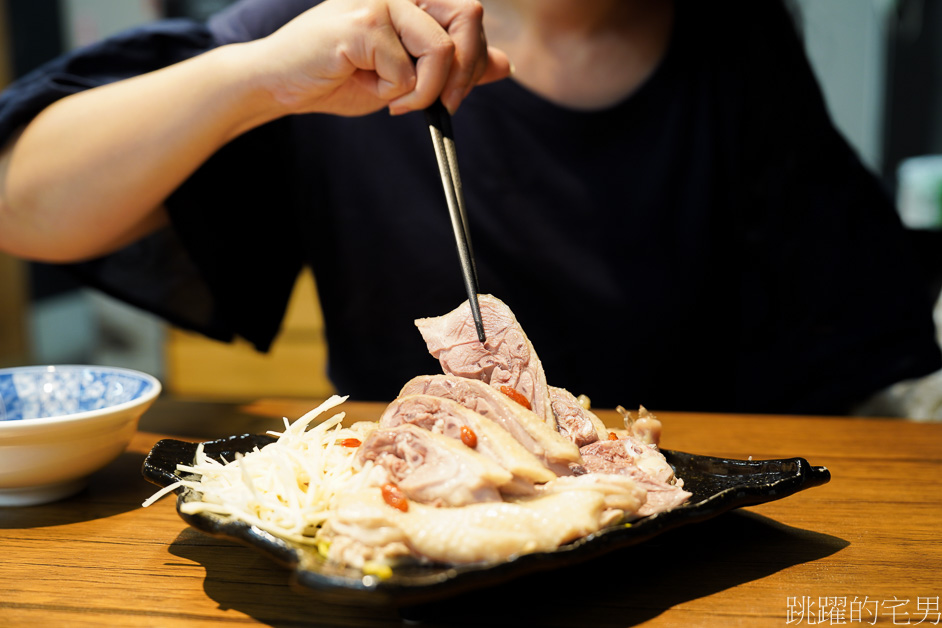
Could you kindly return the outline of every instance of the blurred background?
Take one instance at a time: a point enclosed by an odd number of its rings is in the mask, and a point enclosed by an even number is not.
[[[790,0],[790,5],[836,124],[898,202],[900,213],[912,236],[913,246],[932,280],[927,287],[936,298],[942,281],[942,0]],[[178,395],[240,400],[266,396],[322,397],[332,392],[323,372],[325,352],[321,321],[312,277],[301,277],[283,329],[271,354],[258,355],[246,344],[224,345],[175,330],[148,315],[74,284],[52,266],[20,262],[0,255],[0,367],[52,363],[92,363],[135,368],[159,377],[168,391]],[[232,2],[225,0],[0,0],[0,87],[59,54],[134,25],[163,17],[204,18]],[[912,412],[942,417],[942,404],[937,395]],[[910,389],[899,394],[912,396]]]

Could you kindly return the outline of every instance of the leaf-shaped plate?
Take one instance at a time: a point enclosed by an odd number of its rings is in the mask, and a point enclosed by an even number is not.
[[[285,540],[244,522],[211,514],[180,514],[184,521],[198,530],[256,548],[293,571],[296,583],[327,601],[351,604],[405,605],[424,602],[480,587],[489,586],[530,573],[569,565],[642,542],[673,528],[705,520],[736,508],[778,500],[802,490],[827,483],[831,475],[825,467],[814,467],[802,458],[748,461],[717,458],[665,450],[664,454],[692,496],[683,506],[624,525],[612,526],[548,552],[527,554],[494,564],[459,566],[405,566],[396,568],[390,578],[385,579],[329,564],[311,548]],[[144,461],[142,472],[146,479],[160,486],[168,486],[181,478],[176,465],[194,463],[197,443],[166,439],[158,442]],[[236,455],[270,443],[274,439],[266,435],[244,435],[203,443],[205,454],[218,459],[232,460]],[[200,493],[189,489],[178,489],[177,511],[182,503],[201,499]]]

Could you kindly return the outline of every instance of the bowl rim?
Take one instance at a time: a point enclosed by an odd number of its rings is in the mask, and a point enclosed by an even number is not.
[[[121,412],[138,406],[152,403],[162,391],[162,386],[159,380],[154,376],[144,372],[128,368],[103,365],[79,364],[50,364],[48,365],[31,365],[14,367],[0,368],[0,375],[22,372],[48,371],[52,369],[74,370],[78,369],[99,370],[119,373],[137,377],[145,380],[151,384],[151,388],[147,392],[136,398],[114,405],[96,409],[48,417],[40,417],[0,421],[0,432],[18,429],[13,426],[19,426],[23,429],[43,425],[51,425],[77,422],[117,412]]]

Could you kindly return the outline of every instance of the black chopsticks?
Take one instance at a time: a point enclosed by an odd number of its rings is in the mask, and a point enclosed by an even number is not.
[[[443,186],[454,233],[464,281],[478,338],[483,344],[486,340],[478,299],[478,279],[471,246],[469,231],[456,154],[450,115],[440,101],[436,102],[425,110]]]

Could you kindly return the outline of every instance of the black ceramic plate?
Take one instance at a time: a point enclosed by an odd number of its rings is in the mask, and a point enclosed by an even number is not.
[[[258,549],[292,570],[297,584],[326,600],[354,604],[411,604],[444,597],[474,588],[493,585],[532,572],[562,567],[645,541],[672,528],[708,519],[735,508],[773,501],[829,481],[830,473],[825,467],[813,467],[803,458],[751,461],[721,459],[665,450],[664,454],[693,495],[687,503],[676,509],[641,519],[628,526],[621,525],[610,527],[549,552],[528,554],[495,564],[451,567],[443,566],[409,566],[395,569],[391,578],[385,580],[363,575],[360,571],[327,564],[313,549],[281,539],[248,524],[212,514],[180,515],[190,526],[214,536],[226,538]],[[157,443],[143,463],[143,476],[159,486],[167,486],[180,479],[176,464],[193,464],[197,444],[167,439]],[[274,438],[262,435],[245,435],[204,443],[206,455],[231,461],[235,455],[269,443]],[[179,489],[178,504],[200,499],[200,494],[189,489]]]

